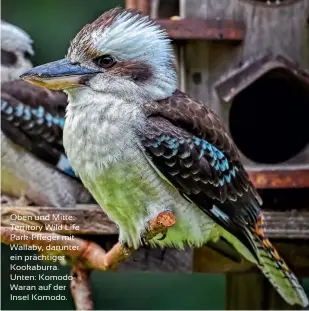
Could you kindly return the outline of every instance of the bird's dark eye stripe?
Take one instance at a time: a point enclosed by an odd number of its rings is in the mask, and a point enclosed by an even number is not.
[[[108,55],[105,55],[98,57],[92,60],[98,66],[102,68],[109,68],[113,66],[116,62],[116,61],[112,56]]]
[[[5,66],[13,66],[17,61],[17,56],[12,52],[6,51],[2,49],[1,50],[1,64]]]
[[[25,59],[26,59],[30,60],[31,58],[31,54],[27,51],[25,51],[24,54]]]

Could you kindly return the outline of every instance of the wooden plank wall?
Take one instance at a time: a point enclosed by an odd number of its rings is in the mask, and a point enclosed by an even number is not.
[[[183,60],[185,76],[183,85],[189,94],[206,103],[218,113],[227,125],[230,105],[221,103],[214,86],[243,65],[270,52],[281,55],[295,62],[302,68],[309,68],[309,28],[307,22],[307,17],[309,13],[309,1],[304,0],[296,1],[287,1],[290,5],[275,6],[271,7],[264,4],[254,5],[255,1],[235,0],[192,0],[188,1],[182,0],[180,8],[182,17],[210,19],[228,19],[244,21],[246,25],[246,34],[243,42],[237,45],[222,41],[190,41],[185,44],[185,49]],[[249,168],[257,167],[255,163],[243,156],[243,161]]]
[[[308,68],[309,64],[309,29],[306,23],[309,10],[309,0],[294,1],[294,5],[270,8],[264,5],[252,5],[253,1],[229,0],[192,0],[188,1],[182,0],[180,8],[182,17],[210,19],[223,19],[244,20],[247,26],[245,39],[242,44],[236,45],[220,41],[215,42],[199,41],[190,41],[186,43],[182,61],[185,67],[185,89],[189,94],[211,106],[227,123],[229,110],[228,106],[222,104],[214,88],[215,84],[248,61],[262,56],[270,51],[280,54],[296,62],[302,67]],[[267,280],[258,271],[232,272],[227,274],[227,309],[292,309],[276,293]],[[195,270],[200,271],[199,266],[195,259]],[[248,165],[251,162],[244,159]]]

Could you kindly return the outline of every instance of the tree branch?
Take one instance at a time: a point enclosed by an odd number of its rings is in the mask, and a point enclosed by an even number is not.
[[[20,230],[13,229],[14,226],[9,227],[1,226],[1,242],[5,244],[13,244],[33,246],[42,246],[41,253],[50,252],[47,247],[55,247],[56,253],[69,256],[72,258],[73,267],[71,273],[74,278],[71,282],[71,292],[77,310],[91,310],[95,308],[92,299],[90,280],[90,276],[92,269],[103,270],[112,270],[117,268],[119,264],[131,255],[135,248],[125,246],[118,242],[107,252],[96,243],[75,237],[68,239],[68,237],[55,233],[43,232],[39,233],[34,231]],[[149,240],[153,238],[161,232],[165,232],[170,227],[176,223],[175,215],[169,211],[160,213],[156,218],[148,222],[148,227],[144,238]]]
[[[87,205],[78,205],[73,208],[67,208],[57,209],[59,208],[31,206],[23,207],[1,206],[1,226],[22,225],[39,225],[43,226],[43,231],[61,234],[88,235],[114,235],[118,234],[118,230],[115,224],[109,219],[100,206],[93,204]],[[265,222],[265,233],[269,238],[292,239],[309,239],[309,212],[305,209],[301,210],[278,211],[266,210],[263,211]],[[12,220],[13,215],[19,215],[25,218],[22,220]],[[78,231],[73,225],[79,226]]]
[[[74,264],[79,264],[90,269],[106,270],[115,269],[121,261],[125,260],[134,250],[134,249],[118,243],[113,246],[111,250],[107,253],[100,246],[93,242],[78,238],[78,237],[69,238],[65,236],[54,233],[41,232],[41,233],[23,230],[18,230],[1,226],[1,242],[5,244],[13,244],[33,246],[36,245],[47,251],[46,248],[48,246],[52,249],[56,249],[56,252],[70,256],[72,259]],[[175,224],[176,220],[175,215],[169,211],[161,213],[155,218],[149,222],[146,237],[147,239],[151,239]]]

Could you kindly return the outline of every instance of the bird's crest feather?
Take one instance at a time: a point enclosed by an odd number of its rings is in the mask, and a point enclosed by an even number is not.
[[[85,25],[72,41],[68,53],[68,58],[71,59],[75,57],[77,53],[83,53],[86,58],[94,57],[106,54],[112,54],[120,60],[138,59],[149,58],[154,48],[161,51],[159,57],[161,62],[171,62],[172,53],[172,49],[170,45],[170,40],[164,30],[147,16],[136,10],[128,9],[115,8],[104,13],[92,23]]]

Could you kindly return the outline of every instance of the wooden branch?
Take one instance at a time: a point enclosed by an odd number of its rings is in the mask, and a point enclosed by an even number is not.
[[[115,224],[109,220],[106,215],[98,205],[78,205],[74,208],[65,208],[59,209],[47,207],[13,207],[1,206],[1,225],[7,227],[13,224],[21,226],[26,224],[31,225],[38,225],[42,226],[44,232],[52,232],[60,234],[89,235],[107,235],[118,234],[118,230]],[[265,232],[269,238],[292,239],[309,239],[309,211],[299,211],[293,210],[291,211],[264,211],[265,224]],[[22,215],[24,220],[14,220],[17,215]],[[171,217],[168,221],[176,221]],[[78,231],[73,225],[79,226]],[[38,221],[36,217],[40,217]]]
[[[93,310],[94,306],[92,298],[92,293],[90,281],[90,275],[92,270],[76,265],[72,267],[71,274],[73,278],[71,282],[71,291],[72,295],[76,308],[76,310]]]
[[[265,233],[269,238],[274,239],[289,239],[287,240],[296,239],[305,239],[309,240],[309,211],[295,210],[280,212],[282,211],[263,211],[264,218],[265,224]]]
[[[264,310],[263,306],[263,290],[261,290],[263,286],[266,282],[264,282],[264,277],[261,273],[253,272],[249,273],[247,272],[245,273],[228,273],[226,277],[226,310],[245,310],[246,306],[248,309],[246,310]]]
[[[106,252],[99,246],[95,243],[78,238],[70,239],[63,239],[66,237],[55,233],[41,233],[22,230],[17,230],[7,227],[1,227],[1,243],[32,246],[41,246],[43,251],[48,247],[51,248],[58,248],[58,254],[67,255],[77,259],[77,263],[83,264],[85,267],[102,270],[106,270],[105,256]]]
[[[60,234],[70,234],[105,235],[119,234],[116,226],[107,216],[98,205],[92,205],[77,205],[76,207],[68,208],[60,208],[43,207],[33,206],[19,207],[1,206],[1,226],[10,226],[12,223],[20,226],[25,224],[32,225],[42,225],[45,232],[54,232]],[[22,220],[16,220],[18,214],[23,216]],[[80,228],[78,230],[72,225],[76,225]]]
[[[289,169],[288,166],[281,169],[280,168],[274,169],[275,168],[269,169],[263,169],[257,170],[247,169],[250,178],[255,187],[259,189],[271,189],[300,188],[304,188],[309,187],[309,169],[307,163],[303,168]]]
[[[129,9],[129,8],[131,9],[135,9],[137,8],[137,4],[138,0],[126,0],[126,8]]]
[[[244,273],[228,273],[226,276],[226,310],[295,310],[297,306],[292,306],[285,302],[270,283],[263,275],[262,273],[256,272],[249,272]]]
[[[102,270],[108,270],[115,269],[119,263],[128,257],[134,250],[119,243],[116,244],[106,253],[100,246],[93,242],[78,238],[74,236],[63,236],[56,233],[38,232],[16,229],[8,227],[1,227],[1,242],[5,244],[12,244],[32,246],[40,246],[39,251],[56,251],[56,253],[68,255],[72,257],[73,263],[79,264],[88,268]],[[148,223],[148,232],[144,239],[150,239],[174,225],[176,221],[174,214],[169,211],[162,212],[155,218]]]
[[[26,224],[38,224],[44,227],[45,234],[49,234],[45,226],[55,224],[60,225],[55,229],[49,231],[56,231],[51,234],[70,234],[74,233],[76,242],[72,243],[77,243],[82,248],[88,247],[90,262],[87,263],[90,268],[105,270],[107,262],[102,261],[104,252],[99,246],[91,242],[77,239],[79,234],[88,235],[109,235],[118,233],[116,226],[112,223],[97,205],[80,205],[73,209],[58,209],[46,207],[2,207],[2,214],[1,225],[7,227],[2,230],[11,230],[15,228],[11,224],[25,225]],[[305,240],[309,240],[309,212],[295,210],[286,212],[276,211],[264,211],[265,223],[265,231],[268,237],[272,239],[278,239],[293,243],[292,239]],[[239,262],[231,260],[228,256],[218,255],[217,251],[208,247],[196,250],[194,258],[196,271],[205,272],[219,272],[248,271],[252,269],[253,265],[241,258]],[[162,228],[162,224],[167,227],[174,224],[175,218],[168,212],[160,216],[153,224],[149,223],[152,234],[154,223],[164,234],[164,228]],[[74,215],[74,220],[64,220],[48,218],[49,215],[60,215],[65,216],[70,216]],[[11,220],[11,215],[27,215],[26,220],[20,221]],[[76,231],[60,227],[65,224],[69,226],[74,224],[80,226],[80,230]],[[306,264],[296,268],[300,272],[309,268]],[[145,237],[148,239],[153,237],[148,232]],[[39,221],[34,219],[38,215],[42,216]],[[67,240],[62,244],[67,246]],[[23,241],[20,244],[26,243],[30,241]],[[28,235],[33,233],[27,230]],[[92,243],[89,248],[87,243]],[[78,252],[75,256],[81,256]],[[290,258],[290,260],[294,262],[294,258]],[[289,251],[287,251],[289,257]]]
[[[144,13],[145,14],[149,14],[150,12],[150,1],[152,0],[126,0],[126,8],[131,8],[136,9]]]

